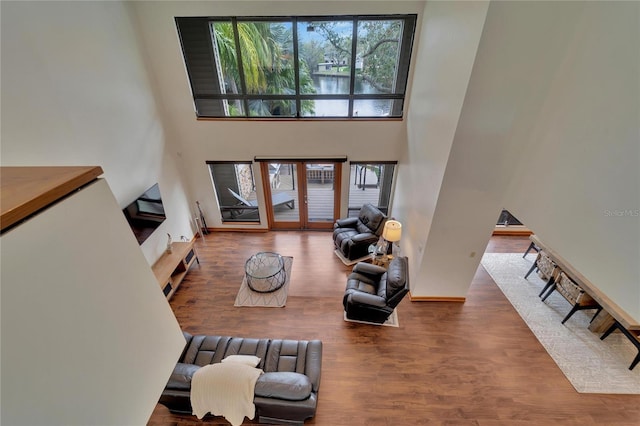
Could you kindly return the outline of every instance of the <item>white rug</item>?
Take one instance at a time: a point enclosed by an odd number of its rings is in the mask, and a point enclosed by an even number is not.
[[[353,260],[347,259],[338,249],[334,249],[334,254],[347,266],[355,265],[356,263],[370,261],[371,259],[371,255],[367,255],[363,257]]]
[[[527,280],[523,278],[535,260],[535,253],[523,258],[521,253],[485,253],[481,263],[577,391],[583,393],[640,394],[640,366],[630,371],[628,367],[638,351],[620,332],[614,332],[604,340],[600,340],[601,333],[593,333],[587,328],[595,311],[591,310],[578,311],[563,325],[561,321],[571,308],[570,304],[556,291],[543,302],[538,295],[545,283],[532,271]]]
[[[285,284],[279,289],[270,293],[261,293],[251,290],[248,286],[246,280],[246,276],[244,277],[241,285],[235,300],[234,306],[238,307],[242,306],[251,307],[284,307],[286,303],[292,267],[293,257],[283,256],[286,279]]]
[[[399,323],[397,313],[397,307],[383,324],[371,322],[363,321],[348,319],[346,316],[346,312],[343,311],[343,315],[344,321],[358,323],[374,325],[379,326],[383,325],[381,326],[399,327]]]

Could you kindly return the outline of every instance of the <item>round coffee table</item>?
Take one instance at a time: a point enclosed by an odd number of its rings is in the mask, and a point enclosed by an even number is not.
[[[281,288],[284,284],[286,280],[286,272],[284,268],[284,260],[280,254],[272,252],[259,252],[248,259],[245,264],[245,271],[247,284],[251,290],[260,293],[268,293],[273,292]]]

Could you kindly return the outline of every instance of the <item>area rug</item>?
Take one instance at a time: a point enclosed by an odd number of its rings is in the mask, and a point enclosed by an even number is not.
[[[549,354],[574,387],[580,393],[627,394],[640,394],[640,368],[628,369],[638,350],[619,332],[615,332],[604,340],[600,340],[601,333],[592,332],[588,329],[594,310],[577,311],[564,325],[560,322],[571,308],[568,302],[556,291],[543,302],[538,295],[545,283],[536,273],[530,274],[527,280],[523,278],[535,260],[535,253],[523,258],[521,253],[485,253],[482,259],[482,265],[490,275]]]
[[[380,326],[399,327],[398,315],[397,314],[397,309],[395,309],[389,317],[386,322],[381,324],[372,322],[363,321],[348,319],[346,316],[346,312],[343,311],[343,315],[344,321],[358,323]]]
[[[352,260],[348,259],[337,249],[336,250],[335,248],[334,253],[343,263],[344,264],[348,266],[354,265],[359,262],[366,261],[371,259],[371,255],[367,255],[363,257],[356,259]]]
[[[279,289],[270,293],[261,293],[251,290],[248,286],[246,280],[246,276],[244,277],[235,300],[234,306],[238,307],[242,306],[247,307],[284,307],[286,304],[290,280],[293,257],[283,256],[284,265],[286,276],[285,284]]]

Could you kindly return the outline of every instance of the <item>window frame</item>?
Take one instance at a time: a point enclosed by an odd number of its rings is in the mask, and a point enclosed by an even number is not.
[[[379,166],[384,167],[392,167],[390,173],[385,172],[386,178],[379,176],[375,186],[379,190],[377,202],[373,203],[376,207],[384,213],[388,214],[391,208],[393,191],[395,186],[395,182],[397,174],[398,165],[398,161],[349,161],[349,180],[347,202],[347,217],[356,217],[358,214],[363,204],[351,204],[353,198],[359,198],[351,192],[355,190],[366,190],[366,180],[362,181],[352,181],[353,174],[351,169],[355,166],[357,175],[357,167],[362,167],[367,168]],[[382,197],[384,200],[384,206],[380,202]]]
[[[175,21],[197,119],[237,120],[403,120],[405,111],[405,104],[417,17],[417,14],[387,14],[383,15],[337,15],[315,16],[276,16],[176,17]],[[301,94],[300,81],[298,22],[315,21],[348,21],[353,21],[353,32],[351,42],[350,69],[350,85],[348,94]],[[295,94],[247,94],[237,29],[237,25],[244,22],[290,22],[292,31],[293,63],[295,78]],[[403,27],[398,52],[395,89],[393,93],[365,94],[355,93],[358,23],[362,21],[373,21],[403,20]],[[213,22],[231,22],[233,26],[238,69],[242,94],[215,93],[215,88],[220,86],[219,73],[221,69],[216,60],[215,48],[209,28]],[[348,100],[347,116],[315,116],[303,115],[301,105],[304,100]],[[295,115],[267,115],[253,116],[250,112],[249,101],[278,100],[295,102]],[[354,115],[354,103],[363,100],[386,100],[393,100],[391,113],[386,116],[364,116]],[[222,115],[225,111],[223,101],[242,101],[244,115],[234,116]],[[223,112],[216,114],[209,112],[215,110]]]
[[[256,193],[254,170],[252,161],[206,161],[207,167],[218,205],[220,214],[220,219],[222,224],[242,223],[260,224],[261,220],[259,210],[259,205],[253,206],[248,206],[242,203],[225,193],[224,188],[229,188],[233,185],[233,190],[243,198],[243,192],[239,181],[242,177],[238,175],[238,166],[248,166],[251,188],[251,192]],[[224,177],[225,171],[221,170],[215,171],[216,166],[233,166],[235,185],[228,181],[216,180],[216,175]],[[231,200],[232,205],[222,204],[226,200]]]

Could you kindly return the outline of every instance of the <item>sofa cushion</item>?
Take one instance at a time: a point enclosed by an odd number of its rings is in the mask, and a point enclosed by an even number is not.
[[[191,382],[193,374],[201,367],[193,364],[177,363],[177,364],[172,373],[167,384],[167,389],[182,390],[190,390],[191,386]]]
[[[303,374],[292,372],[269,372],[261,375],[258,379],[255,386],[255,396],[277,398],[286,400],[297,401],[306,399],[310,396],[312,388],[312,384],[307,376]]]

